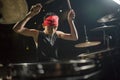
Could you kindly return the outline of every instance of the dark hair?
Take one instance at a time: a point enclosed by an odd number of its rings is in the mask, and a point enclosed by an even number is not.
[[[50,16],[57,15],[53,12],[49,12],[45,14],[47,15],[44,16],[44,19]]]

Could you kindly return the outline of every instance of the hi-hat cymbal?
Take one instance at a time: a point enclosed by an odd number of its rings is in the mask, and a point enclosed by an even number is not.
[[[110,15],[103,16],[101,19],[97,20],[97,22],[102,23],[104,23],[114,21],[118,19],[115,17],[115,14],[108,14]]]
[[[98,45],[102,42],[97,41],[89,42],[91,41],[86,41],[86,42],[74,45],[76,46],[74,47],[80,48],[89,47]]]
[[[96,31],[109,29],[115,27],[115,25],[112,25],[108,26],[104,25],[105,26],[98,27],[91,30],[92,31]]]
[[[89,57],[93,55],[95,55],[101,53],[109,52],[110,51],[115,50],[115,48],[110,48],[106,49],[94,52],[88,53],[83,53],[77,56],[80,57]]]

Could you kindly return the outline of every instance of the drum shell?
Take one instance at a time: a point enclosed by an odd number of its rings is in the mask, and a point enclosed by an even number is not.
[[[75,62],[69,62],[71,61],[63,62],[47,63],[48,64],[44,63],[43,64],[41,63],[25,63],[15,64],[11,64],[12,72],[13,79],[14,78],[18,78],[16,79],[25,80],[22,78],[30,78],[34,79],[41,78],[49,78],[62,77],[77,76],[83,76],[87,74],[89,74],[98,70],[98,69],[95,64],[93,60],[92,60],[89,62],[84,63],[78,62],[78,60]],[[88,67],[86,69],[83,67]],[[90,67],[87,66],[92,66]],[[75,69],[78,68],[77,70]],[[81,68],[82,67],[84,68]]]

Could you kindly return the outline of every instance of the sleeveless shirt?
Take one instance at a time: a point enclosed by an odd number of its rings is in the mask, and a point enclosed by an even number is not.
[[[51,59],[55,59],[58,58],[57,44],[56,42],[58,37],[57,36],[56,32],[52,37],[46,34],[42,31],[39,32],[38,41],[38,45],[37,52],[36,56],[38,61],[40,62],[43,61],[41,62],[50,61]]]

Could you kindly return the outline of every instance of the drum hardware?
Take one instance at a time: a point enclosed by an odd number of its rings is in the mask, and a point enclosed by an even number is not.
[[[88,39],[87,31],[86,30],[86,26],[84,26],[85,35],[86,41],[87,42],[76,44],[75,47],[80,48],[85,48],[98,45],[102,42],[96,41],[92,41],[91,43]]]

